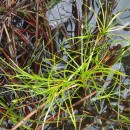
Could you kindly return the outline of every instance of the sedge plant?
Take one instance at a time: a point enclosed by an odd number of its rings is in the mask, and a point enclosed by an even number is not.
[[[100,9],[101,9],[100,16],[91,8],[86,6],[93,13],[96,18],[96,27],[97,33],[94,33],[90,30],[94,28],[89,25],[86,15],[86,23],[82,25],[81,36],[70,38],[65,41],[63,41],[63,44],[59,44],[60,48],[59,52],[64,52],[64,55],[68,58],[64,59],[62,55],[61,57],[57,55],[51,53],[44,44],[42,45],[43,49],[38,52],[35,50],[27,63],[27,65],[22,68],[12,60],[10,58],[10,64],[4,59],[0,57],[0,64],[1,76],[5,77],[9,81],[1,87],[6,89],[1,93],[5,95],[11,92],[13,96],[9,105],[10,107],[7,106],[3,98],[0,99],[0,104],[4,110],[2,112],[3,116],[0,121],[2,125],[3,122],[4,124],[4,120],[9,119],[13,126],[12,130],[19,128],[22,130],[23,128],[30,129],[43,129],[49,124],[56,124],[57,127],[61,125],[63,126],[65,122],[72,124],[74,129],[76,130],[78,127],[79,118],[85,119],[86,117],[89,121],[89,126],[93,123],[102,125],[109,118],[109,123],[105,126],[108,127],[114,121],[115,123],[122,122],[119,127],[125,127],[121,125],[124,124],[129,124],[129,117],[120,112],[119,103],[117,107],[112,104],[112,101],[122,102],[124,99],[120,96],[123,92],[125,87],[121,81],[121,77],[125,77],[126,75],[112,67],[115,63],[119,62],[128,49],[129,45],[125,48],[120,48],[117,50],[113,50],[114,54],[109,53],[109,47],[113,44],[120,41],[113,40],[116,34],[109,32],[121,29],[127,26],[128,24],[118,28],[114,23],[114,21],[118,19],[119,15],[123,13],[123,11],[113,16],[107,10],[110,8],[108,4],[106,10],[103,8],[101,0],[99,0]],[[64,43],[76,38],[79,41],[75,44],[80,44],[78,50],[73,50],[64,47]],[[32,66],[35,61],[39,68],[38,74],[33,72]],[[116,113],[116,117],[109,117],[108,115],[107,111],[114,112]],[[44,58],[41,59],[40,63],[37,63],[37,59],[39,59],[44,53]],[[63,65],[63,68],[58,69],[58,65]],[[103,84],[110,82],[107,87]],[[117,58],[112,59],[116,54]],[[82,111],[81,114],[75,111]],[[125,40],[129,42],[129,37]],[[109,76],[110,81],[106,80]],[[113,128],[113,125],[110,126]],[[76,108],[78,105],[78,109]],[[120,92],[119,90],[120,85]]]

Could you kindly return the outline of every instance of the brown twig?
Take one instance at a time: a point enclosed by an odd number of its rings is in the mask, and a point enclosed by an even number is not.
[[[32,47],[33,47],[33,45],[27,37],[19,31],[20,30],[14,27],[12,27],[12,29],[21,39]]]
[[[37,5],[36,18],[36,43],[35,41],[36,45],[38,44],[38,40],[39,30],[39,0],[37,0]]]

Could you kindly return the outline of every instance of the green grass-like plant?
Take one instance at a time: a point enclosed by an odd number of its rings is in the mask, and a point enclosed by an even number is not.
[[[9,107],[5,102],[7,97],[0,97],[0,104],[2,111],[3,116],[0,121],[2,125],[5,119],[9,119],[11,123],[15,125],[11,130],[20,129],[33,129],[35,126],[35,129],[44,129],[47,124],[56,124],[57,127],[62,125],[67,122],[68,123],[73,124],[73,128],[77,130],[80,125],[78,124],[79,118],[83,120],[86,118],[90,122],[86,125],[90,125],[93,123],[101,125],[105,122],[105,123],[109,122],[106,127],[110,126],[113,130],[114,128],[111,122],[115,122],[115,124],[121,123],[118,127],[124,127],[123,125],[130,125],[130,117],[125,114],[121,113],[120,106],[119,102],[124,102],[122,101],[127,100],[120,96],[125,90],[125,87],[120,78],[127,76],[118,70],[115,70],[112,66],[116,63],[121,61],[121,59],[129,48],[129,44],[127,47],[116,50],[113,49],[113,53],[110,52],[109,47],[114,44],[124,41],[124,40],[114,40],[114,37],[119,37],[113,32],[121,29],[126,27],[129,23],[120,27],[117,26],[119,20],[119,15],[123,13],[123,11],[113,16],[107,12],[110,8],[108,4],[106,10],[104,10],[101,0],[99,0],[99,4],[101,9],[101,17],[91,8],[86,5],[85,6],[91,10],[96,18],[97,27],[96,25],[97,34],[91,32],[92,27],[89,24],[86,17],[85,24],[82,25],[81,33],[82,35],[80,36],[69,38],[61,44],[59,44],[60,48],[59,53],[64,51],[64,54],[67,58],[67,60],[63,58],[63,54],[61,57],[48,51],[47,47],[43,41],[41,50],[37,52],[38,47],[42,43],[38,43],[30,58],[25,66],[21,67],[9,57],[9,63],[4,59],[0,57],[1,67],[0,65],[1,76],[6,77],[7,83],[0,87],[6,90],[0,93],[6,95],[9,93],[13,93],[12,99],[10,102]],[[78,49],[74,50],[64,47],[64,43],[65,43],[75,39],[78,41],[75,45],[79,44]],[[35,73],[32,68],[34,62],[39,65],[39,69],[38,73]],[[40,59],[41,55],[43,56],[43,53],[47,55],[42,58],[41,63],[37,62],[37,59]],[[107,113],[107,110],[111,112],[111,115],[114,111],[113,117],[109,118],[109,113]],[[80,112],[82,110],[81,114],[75,112],[77,105]],[[119,104],[116,106],[112,104],[113,100]],[[63,65],[64,68],[58,69],[58,65]],[[103,84],[110,82],[107,87]],[[129,43],[129,36],[125,39]],[[116,24],[114,22],[118,20]],[[108,77],[110,81],[107,80]]]

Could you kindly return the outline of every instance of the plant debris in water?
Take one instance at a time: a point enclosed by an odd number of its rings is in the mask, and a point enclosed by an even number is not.
[[[114,13],[120,2],[117,0],[110,1],[102,0],[64,0],[66,1],[58,0],[1,0],[0,3],[0,123],[1,129],[9,129],[14,130],[18,129],[41,130],[93,130],[106,129],[104,130],[117,129],[130,129],[130,99],[129,72],[123,72],[121,62],[126,63],[122,59],[127,54],[126,58],[128,57],[130,37],[126,37],[120,33],[123,29],[129,33],[129,23],[123,24],[123,20],[119,17],[125,12],[129,11],[129,6],[118,12]],[[121,45],[124,42],[128,42],[126,46]],[[130,66],[126,66],[125,71]]]

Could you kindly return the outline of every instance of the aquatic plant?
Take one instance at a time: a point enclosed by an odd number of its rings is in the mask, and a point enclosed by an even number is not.
[[[130,121],[128,105],[129,95],[126,91],[129,90],[129,82],[125,86],[123,79],[128,76],[124,73],[120,71],[120,64],[122,57],[129,51],[129,44],[123,48],[121,44],[124,41],[129,42],[129,37],[124,37],[124,35],[115,33],[118,31],[129,28],[129,23],[122,25],[119,24],[122,22],[119,16],[129,9],[129,7],[115,14],[112,13],[115,8],[116,4],[109,1],[90,1],[87,3],[83,3],[82,16],[77,5],[76,1],[71,1],[72,9],[72,14],[68,21],[58,23],[58,19],[54,19],[58,26],[52,28],[52,27],[46,17],[46,13],[55,7],[54,0],[50,1],[39,1],[27,0],[17,1],[5,2],[6,1],[1,2],[0,12],[2,16],[0,39],[1,44],[0,47],[1,55],[0,60],[1,84],[0,109],[0,121],[1,127],[14,130],[17,129],[35,129],[37,130],[50,128],[53,129],[59,128],[60,129],[76,129],[80,130],[84,128],[87,129],[91,127],[106,129],[122,129],[129,128]],[[93,8],[92,4],[98,4],[98,12]],[[69,25],[72,25],[71,31],[66,30]],[[123,39],[116,40],[117,36]],[[112,66],[118,65],[117,69]],[[62,18],[60,15],[60,19],[62,22]],[[125,96],[122,94],[126,93]],[[94,23],[92,22],[94,18]]]

